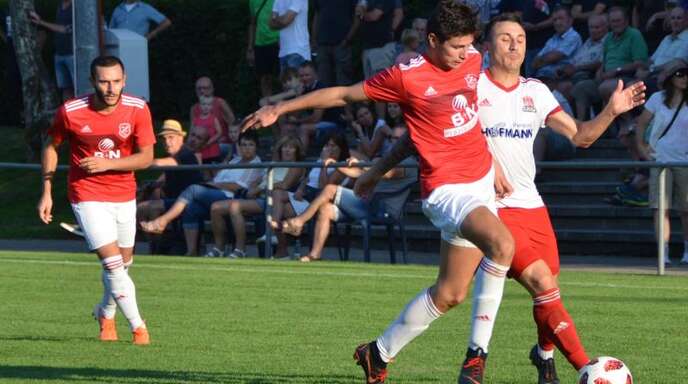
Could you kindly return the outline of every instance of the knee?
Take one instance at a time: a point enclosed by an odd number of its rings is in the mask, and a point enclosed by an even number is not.
[[[329,184],[325,186],[322,193],[329,197],[330,200],[332,200],[336,194],[338,187],[338,185],[333,184]]]
[[[230,201],[228,207],[229,214],[232,216],[240,216],[242,215],[242,211],[241,206],[238,201]]]
[[[489,248],[487,257],[499,264],[508,266],[510,265],[515,251],[515,244],[510,232],[504,228],[504,230],[493,233],[488,240],[488,246]]]
[[[433,296],[433,300],[436,306],[441,312],[445,312],[450,309],[464,302],[468,294],[468,286],[456,285],[441,283],[437,287],[434,295]]]
[[[211,206],[210,210],[211,216],[215,217],[219,217],[223,215],[224,211],[225,211],[223,202],[219,201],[218,202],[214,202]]]
[[[318,210],[318,217],[322,220],[334,220],[334,205],[330,203],[326,203],[328,204],[323,204]]]
[[[557,287],[557,283],[556,278],[548,271],[539,270],[532,273],[524,273],[519,279],[523,284],[527,290],[536,295],[546,291]]]

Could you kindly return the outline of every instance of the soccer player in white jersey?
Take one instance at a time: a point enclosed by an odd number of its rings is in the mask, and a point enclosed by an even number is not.
[[[136,227],[136,183],[133,171],[148,167],[152,162],[155,139],[150,112],[144,100],[131,96],[122,94],[126,79],[123,64],[117,57],[108,56],[95,58],[91,64],[91,81],[95,92],[81,98],[67,101],[58,109],[42,153],[43,192],[37,208],[40,219],[47,224],[52,221],[52,182],[58,161],[58,148],[66,139],[70,144],[70,163],[68,187],[68,195],[72,208],[90,249],[96,252],[103,267],[102,278],[104,293],[101,303],[97,305],[93,313],[99,322],[101,341],[117,340],[115,321],[116,306],[120,309],[129,322],[134,344],[144,345],[150,342],[147,328],[139,313],[134,284],[128,273],[128,266],[132,264]]]
[[[557,280],[559,269],[559,257],[555,237],[546,208],[534,184],[535,170],[533,143],[539,129],[546,125],[572,140],[577,146],[586,147],[592,144],[607,128],[616,116],[641,104],[644,100],[644,86],[641,82],[622,90],[623,84],[619,83],[607,106],[594,120],[586,122],[576,121],[563,111],[548,88],[538,80],[521,78],[519,74],[525,53],[525,32],[518,17],[511,14],[503,14],[494,19],[489,28],[489,49],[491,60],[489,69],[481,74],[478,83],[479,117],[491,151],[500,166],[495,178],[496,193],[501,198],[497,201],[500,219],[506,224],[515,239],[516,249],[509,274],[528,290],[533,299],[533,314],[538,333],[538,343],[531,349],[530,358],[538,370],[538,384],[559,384],[553,360],[553,348],[557,346],[574,368],[580,370],[589,360],[579,339],[573,321],[561,302]],[[384,159],[357,181],[356,192],[365,195],[380,173],[387,169],[381,164],[391,165]],[[392,148],[393,152],[400,151],[397,157],[410,154],[408,149]],[[473,327],[472,332],[480,331]]]
[[[247,117],[241,129],[266,127],[274,123],[280,115],[307,108],[327,108],[357,101],[370,100],[399,103],[409,130],[407,138],[418,150],[420,158],[420,181],[424,212],[442,232],[441,260],[437,280],[411,300],[398,316],[375,341],[358,346],[353,357],[364,371],[367,384],[383,383],[387,375],[387,365],[404,347],[428,328],[432,322],[466,298],[475,272],[472,324],[480,329],[469,342],[467,361],[485,361],[492,327],[479,327],[477,323],[494,323],[501,300],[505,279],[513,253],[513,238],[497,217],[493,184],[494,176],[493,161],[478,122],[476,89],[482,58],[472,45],[479,27],[470,7],[451,0],[442,0],[428,23],[427,52],[407,65],[393,66],[362,83],[346,87],[327,88],[272,106],[268,106]],[[473,365],[464,364],[458,382],[470,384],[481,383],[481,377],[472,374]]]

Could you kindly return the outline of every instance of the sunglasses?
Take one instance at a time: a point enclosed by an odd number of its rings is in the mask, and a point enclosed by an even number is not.
[[[684,68],[686,69],[681,69],[676,71],[673,75],[675,77],[686,77],[688,74],[688,68]]]

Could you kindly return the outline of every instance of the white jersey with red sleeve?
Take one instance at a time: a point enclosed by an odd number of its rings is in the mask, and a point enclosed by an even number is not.
[[[485,139],[481,133],[477,112],[477,96],[476,91],[481,62],[481,54],[471,47],[463,63],[455,69],[444,70],[434,65],[424,56],[412,59],[408,65],[401,64],[391,67],[364,82],[364,91],[367,97],[376,101],[395,102],[400,105],[410,133],[410,137],[420,156],[421,197],[426,198],[437,187],[448,184],[470,183],[481,179],[491,169],[492,161]]]
[[[68,182],[68,199],[74,204],[86,201],[115,202],[123,202],[135,199],[136,193],[136,183],[133,171],[108,171],[89,175],[79,167],[79,160],[88,157],[101,157],[113,159],[123,158],[134,153],[135,148],[153,145],[155,141],[150,111],[145,101],[139,98],[123,94],[115,110],[109,114],[101,114],[92,108],[94,94],[81,98],[68,101],[59,108],[48,134],[52,136],[54,142],[58,144],[68,139],[70,145],[70,166]]]
[[[554,96],[546,85],[537,80],[520,78],[518,83],[510,88],[505,87],[491,78],[488,70],[480,74],[478,85],[479,114],[483,133],[487,139],[490,150],[502,167],[508,180],[514,188],[512,195],[497,201],[498,207],[523,208],[536,208],[544,205],[534,182],[536,169],[533,153],[533,144],[540,128],[544,127],[547,118],[552,114],[562,110]]]

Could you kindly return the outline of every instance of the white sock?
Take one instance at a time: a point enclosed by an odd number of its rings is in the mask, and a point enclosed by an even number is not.
[[[112,296],[122,312],[129,322],[131,330],[135,330],[139,327],[144,325],[138,310],[135,292],[135,287],[133,282],[126,271],[125,271],[121,255],[116,255],[102,260],[103,267],[106,272],[106,278],[110,284]]]
[[[554,357],[554,349],[548,351],[544,350],[539,346],[541,345],[537,345],[537,350],[538,354],[541,359],[546,360]]]
[[[385,362],[391,361],[398,353],[402,348],[426,330],[433,321],[443,314],[435,307],[428,289],[424,289],[420,294],[410,301],[398,317],[384,332],[377,340],[377,344],[380,354],[381,359]]]
[[[100,312],[97,316],[102,316],[108,319],[114,318],[116,314],[116,303],[112,295],[109,281],[107,278],[107,274],[104,270],[101,275],[101,279],[104,289],[102,298],[100,304],[99,303]],[[123,263],[124,268],[127,273],[129,268],[133,263],[133,257],[129,262]]]
[[[496,318],[501,301],[503,293],[506,274],[510,267],[500,265],[484,256],[476,273],[473,295],[471,333],[469,340],[469,347],[474,350],[481,348],[486,354]]]

